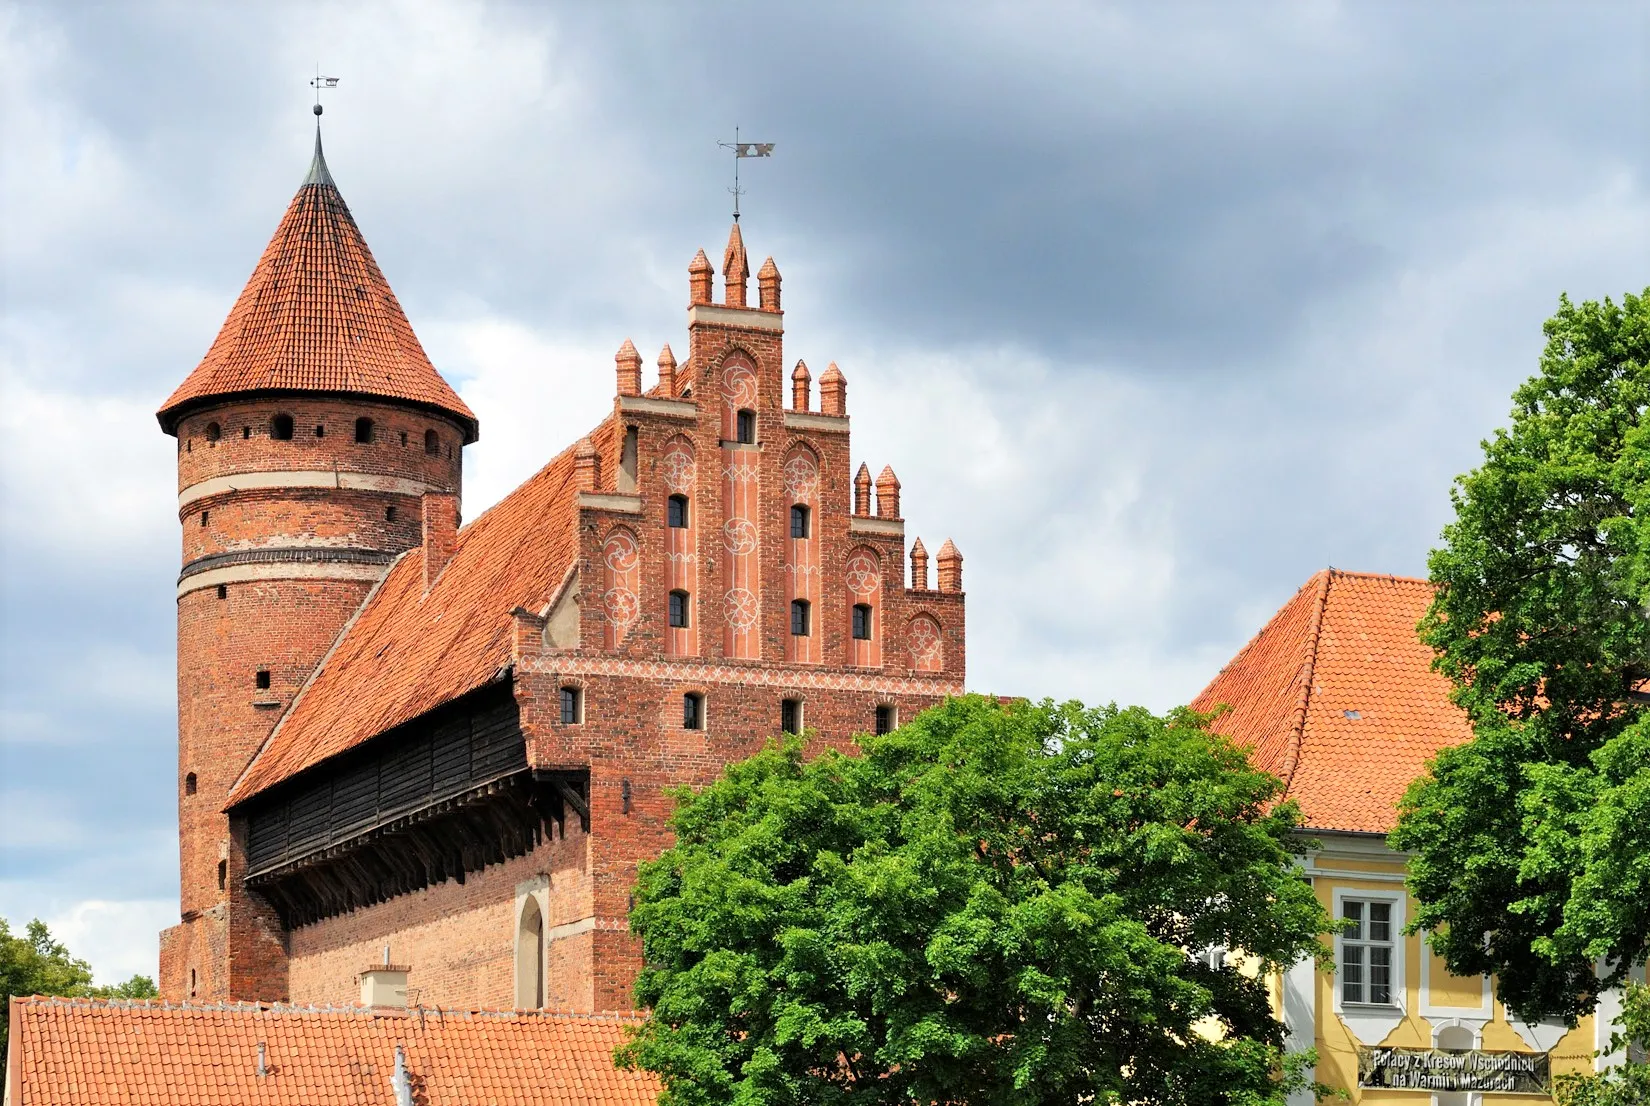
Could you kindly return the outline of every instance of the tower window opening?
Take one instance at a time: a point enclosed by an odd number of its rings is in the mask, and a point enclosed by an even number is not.
[[[440,454],[440,437],[434,429],[430,429],[425,432],[424,441],[425,454],[434,455]]]
[[[198,785],[196,773],[191,772],[186,775],[184,783],[185,794],[191,796],[196,794]]]
[[[808,601],[803,599],[792,600],[790,608],[791,620],[791,635],[801,637],[807,637],[810,633],[810,605]]]
[[[404,430],[399,432],[399,441],[401,446],[404,447],[408,445],[408,433]]]
[[[562,725],[575,725],[582,723],[582,692],[578,687],[566,686],[560,689],[560,720]]]
[[[270,435],[273,440],[286,441],[292,440],[294,435],[294,418],[288,414],[281,413],[272,417],[270,424]]]
[[[802,700],[794,698],[788,698],[781,701],[781,729],[783,733],[798,735],[802,734],[803,724],[803,705]]]
[[[185,444],[185,453],[192,453],[192,439],[189,439]]]
[[[397,510],[395,506],[392,505],[387,507],[386,506],[385,517],[386,522],[392,522],[396,521],[397,514]]]
[[[703,693],[689,692],[683,696],[683,728],[690,730],[705,730],[705,706]]]
[[[622,813],[627,815],[631,813],[632,809],[632,785],[630,779],[626,778],[621,781],[621,795]]]
[[[669,604],[668,619],[670,628],[689,628],[690,618],[690,596],[685,590],[673,590],[669,595]]]
[[[790,536],[794,539],[807,539],[810,535],[810,511],[807,506],[798,504],[790,507]]]
[[[852,611],[852,637],[857,640],[870,640],[872,636],[872,609],[869,604],[854,604]]]
[[[217,587],[217,595],[218,599],[222,600],[227,598],[227,585],[223,584],[219,584]]]
[[[374,440],[374,424],[371,418],[362,417],[355,420],[354,429],[354,441],[359,444],[368,444]]]
[[[678,494],[670,496],[667,501],[667,523],[670,528],[688,528],[688,517],[689,509],[687,497]]]
[[[227,860],[220,860],[218,863],[217,873],[218,879],[218,889],[221,891],[226,889],[227,879]]]
[[[196,969],[191,967],[189,977],[189,997],[196,997],[197,991],[197,978]]]
[[[325,434],[325,430],[324,425],[318,424],[315,428],[315,438],[323,438]]]
[[[203,529],[208,526],[210,512],[207,510],[203,510],[200,515],[199,524]]]
[[[259,670],[256,672],[255,683],[257,689],[266,690],[271,687],[271,675],[269,670]]]
[[[221,438],[221,426],[216,422],[210,422],[205,429],[205,434],[206,440],[210,443],[215,443]]]
[[[895,708],[888,704],[881,704],[876,707],[875,714],[875,733],[881,735],[891,733],[897,726],[897,716]]]
[[[243,440],[249,440],[251,437],[251,426],[243,426]]]
[[[621,451],[617,483],[617,491],[627,494],[635,492],[637,485],[638,427],[628,426],[625,430]]]
[[[741,443],[748,444],[754,443],[756,439],[756,417],[754,411],[748,410],[738,410],[736,417],[736,440]]]

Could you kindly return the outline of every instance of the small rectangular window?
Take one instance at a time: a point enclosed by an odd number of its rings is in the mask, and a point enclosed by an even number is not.
[[[781,701],[781,726],[782,732],[790,734],[801,734],[803,726],[803,705],[800,699],[788,698]]]
[[[688,594],[683,591],[672,591],[669,595],[669,626],[673,628],[688,628],[690,617],[690,600]]]
[[[875,716],[875,732],[880,735],[892,732],[897,726],[897,719],[895,709],[892,705],[882,704],[876,707]]]
[[[790,536],[794,539],[807,539],[810,535],[810,529],[809,508],[804,505],[793,505],[790,510]]]
[[[740,410],[736,417],[736,441],[745,444],[751,444],[755,442],[756,438],[755,428],[756,424],[756,417],[754,412],[749,410]]]
[[[686,497],[681,495],[671,495],[667,502],[667,523],[670,528],[688,528],[688,501]]]
[[[867,604],[856,604],[852,609],[852,637],[857,640],[870,640],[872,636],[872,608]]]
[[[203,528],[208,527],[209,517],[209,511],[203,510],[200,515],[199,525]]]
[[[810,633],[810,604],[805,600],[798,599],[791,602],[791,632],[792,636],[807,637]]]
[[[1395,948],[1392,919],[1392,903],[1388,901],[1347,899],[1342,902],[1342,918],[1352,924],[1340,935],[1341,957],[1340,970],[1343,1002],[1370,1005],[1392,1005],[1393,972],[1395,960]]]
[[[560,720],[562,725],[574,725],[582,722],[582,694],[579,688],[573,687],[562,687],[560,691]]]
[[[262,690],[271,688],[271,673],[267,670],[257,670],[255,678],[255,687]]]
[[[704,696],[699,693],[690,692],[685,694],[683,698],[683,728],[691,730],[701,730],[705,728]]]
[[[220,860],[218,863],[218,886],[219,890],[225,890],[227,881],[227,860]]]

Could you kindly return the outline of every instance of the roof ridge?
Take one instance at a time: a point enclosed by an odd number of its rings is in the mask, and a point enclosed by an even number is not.
[[[1431,586],[1431,581],[1425,578],[1373,572],[1344,570],[1330,567],[1325,570],[1333,576],[1351,578],[1385,580],[1400,583],[1411,583]]]
[[[1278,774],[1284,785],[1283,795],[1287,795],[1298,765],[1310,703],[1324,615],[1332,582],[1337,571],[1333,569],[1328,569],[1316,574],[1320,579],[1306,638],[1304,655],[1299,672],[1302,686],[1291,716],[1290,734]]]
[[[565,1020],[601,1023],[639,1021],[647,1016],[641,1012],[620,1010],[590,1011],[543,1009],[514,1009],[475,1007],[410,1006],[403,1008],[376,1007],[356,1004],[309,1004],[284,1002],[167,1000],[160,998],[133,999],[95,996],[58,996],[32,994],[15,997],[14,1001],[24,1006],[97,1010],[150,1010],[181,1013],[257,1013],[306,1016],[345,1015],[360,1017],[381,1017],[387,1013],[411,1017],[416,1015],[514,1018],[541,1020]]]

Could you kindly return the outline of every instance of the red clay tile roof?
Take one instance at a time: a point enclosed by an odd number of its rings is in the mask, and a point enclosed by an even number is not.
[[[213,398],[244,392],[310,392],[347,393],[409,402],[450,414],[465,428],[467,442],[477,439],[477,417],[432,366],[327,169],[317,133],[315,161],[205,358],[159,409],[158,419],[170,434],[186,409]]]
[[[1310,579],[1192,702],[1199,710],[1230,706],[1213,728],[1253,748],[1255,763],[1283,778],[1311,828],[1384,833],[1393,828],[1397,801],[1437,751],[1472,736],[1466,714],[1449,701],[1450,682],[1430,668],[1433,654],[1415,632],[1433,594],[1425,580],[1325,570]]]
[[[323,1009],[251,1004],[167,1006],[157,1003],[30,997],[12,1000],[9,1072],[12,1106],[174,1103],[186,1106],[317,1106],[334,1103],[391,1106],[396,1100],[391,1086],[397,1045],[402,1047],[415,1101],[422,1106],[652,1106],[660,1089],[653,1075],[615,1070],[611,1056],[634,1016],[347,1008]],[[267,1075],[257,1075],[259,1041],[266,1046]]]
[[[397,560],[231,791],[228,802],[235,804],[305,769],[495,679],[511,658],[512,608],[540,609],[549,602],[577,553],[577,489],[573,446],[458,533],[456,551],[426,595],[421,547],[415,547]],[[614,432],[611,417],[588,436],[605,453]]]

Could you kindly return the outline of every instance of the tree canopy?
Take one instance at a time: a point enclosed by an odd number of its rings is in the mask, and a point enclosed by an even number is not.
[[[6,919],[0,916],[0,1085],[4,1079],[9,1029],[9,997],[37,994],[74,997],[147,998],[159,995],[154,982],[148,976],[136,975],[122,984],[94,987],[91,967],[86,961],[72,956],[65,946],[52,937],[46,925],[38,919],[30,920],[23,935],[14,935]]]
[[[1601,987],[1621,983],[1629,964],[1644,961],[1650,929],[1650,725],[1642,704],[1650,667],[1650,483],[1650,294],[1574,305],[1565,297],[1548,323],[1539,373],[1515,391],[1511,425],[1483,443],[1484,463],[1456,481],[1453,519],[1428,563],[1437,594],[1420,629],[1475,729],[1472,741],[1437,756],[1431,775],[1411,787],[1391,842],[1413,853],[1409,884],[1420,905],[1411,928],[1430,930],[1433,946],[1459,974],[1495,973],[1503,1000],[1523,1016],[1575,1018],[1593,1008]],[[1602,981],[1594,976],[1598,960],[1614,966]]]
[[[861,757],[828,751],[809,762],[796,739],[771,746],[698,794],[679,793],[674,846],[641,869],[632,921],[646,954],[635,997],[652,1014],[619,1058],[663,1077],[662,1106],[897,1103],[1140,1103],[1256,1106],[1284,1101],[1282,1029],[1270,1014],[1262,971],[1324,954],[1318,935],[1332,926],[1290,857],[1299,815],[1279,785],[1192,712],[1014,703],[974,696],[948,701],[889,735],[861,738]],[[1209,950],[1242,949],[1247,970]]]

